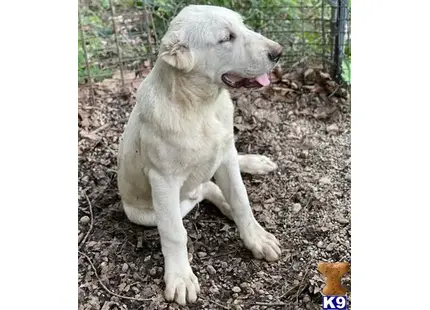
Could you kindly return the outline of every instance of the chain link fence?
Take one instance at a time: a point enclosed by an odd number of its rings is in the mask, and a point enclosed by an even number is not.
[[[78,83],[90,86],[94,83],[108,79],[117,81],[124,86],[126,82],[146,75],[155,61],[160,41],[171,19],[187,4],[211,4],[230,8],[242,14],[247,25],[284,46],[284,54],[280,61],[282,68],[293,67],[303,63],[311,67],[322,68],[330,72],[335,79],[340,80],[349,74],[351,36],[350,35],[350,0],[272,0],[260,1],[226,0],[204,1],[146,0],[79,0],[78,70]]]

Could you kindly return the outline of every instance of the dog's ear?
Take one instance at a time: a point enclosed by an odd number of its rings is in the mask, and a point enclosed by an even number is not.
[[[193,55],[188,46],[184,41],[183,36],[178,32],[172,32],[164,36],[160,45],[159,58],[175,68],[188,72],[192,70],[194,66],[194,59]]]

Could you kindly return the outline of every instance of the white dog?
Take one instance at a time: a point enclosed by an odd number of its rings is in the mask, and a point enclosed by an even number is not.
[[[240,172],[263,174],[276,169],[276,164],[263,155],[238,155],[234,144],[233,125],[233,105],[226,87],[260,87],[270,84],[268,75],[281,56],[282,46],[249,29],[244,25],[240,15],[226,8],[211,6],[190,5],[186,7],[174,18],[161,42],[159,55],[154,68],[137,90],[137,102],[131,114],[120,144],[118,160],[118,184],[124,210],[130,221],[138,224],[158,227],[165,264],[165,299],[184,305],[187,301],[195,302],[200,289],[198,281],[189,264],[187,252],[187,233],[181,220],[198,203],[205,199],[209,200],[226,216],[235,222],[245,246],[250,249],[255,257],[273,261],[277,260],[281,252],[278,240],[262,228],[253,215]],[[214,176],[217,185],[209,180]]]

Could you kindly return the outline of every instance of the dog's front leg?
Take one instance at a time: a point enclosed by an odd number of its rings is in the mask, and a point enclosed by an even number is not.
[[[281,252],[279,242],[273,234],[267,232],[256,220],[253,215],[246,190],[241,176],[238,155],[233,140],[226,156],[215,174],[215,178],[217,183],[221,189],[227,201],[230,205],[233,219],[237,226],[241,237],[246,247],[252,251],[254,256],[259,259],[264,258],[269,261],[273,261],[278,260]]]
[[[153,207],[155,211],[158,229],[160,236],[165,265],[164,281],[166,285],[165,294],[165,298],[170,301],[175,300],[178,304],[185,305],[187,300],[190,302],[195,302],[200,289],[198,281],[192,270],[188,260],[187,247],[187,233],[183,225],[180,207],[180,188],[182,183],[179,178],[166,177],[155,171],[150,171],[149,176],[152,192]]]

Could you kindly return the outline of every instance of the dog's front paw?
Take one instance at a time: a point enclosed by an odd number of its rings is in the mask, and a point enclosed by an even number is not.
[[[267,157],[263,155],[248,154],[246,155],[240,155],[239,160],[240,168],[241,172],[253,174],[266,174],[276,169],[277,169],[277,165],[272,160]]]
[[[243,236],[243,240],[246,247],[251,250],[255,258],[259,259],[263,258],[268,261],[274,261],[278,260],[281,253],[280,244],[276,237],[272,234],[268,232],[257,223],[253,224],[255,225],[250,225],[246,230],[246,232]]]
[[[164,278],[166,286],[165,292],[165,296],[166,300],[170,301],[174,301],[181,305],[185,305],[187,301],[193,304],[197,299],[197,295],[200,291],[200,287],[197,278],[192,271],[191,268],[187,268],[187,270],[177,270],[171,273],[166,272]]]

